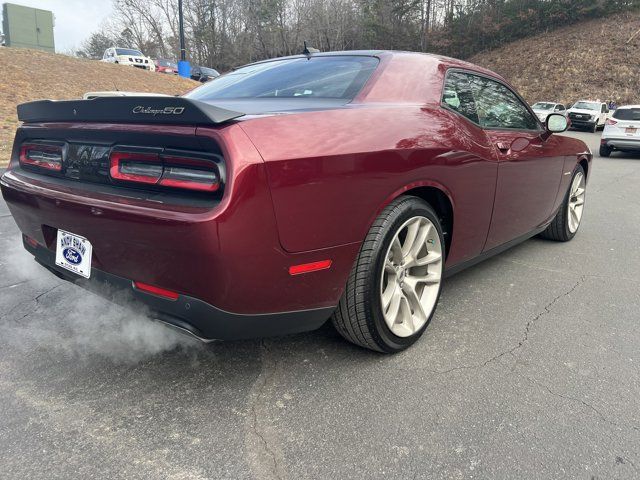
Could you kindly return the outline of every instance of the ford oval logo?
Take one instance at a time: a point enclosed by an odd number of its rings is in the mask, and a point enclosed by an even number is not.
[[[63,255],[66,260],[71,263],[75,265],[81,264],[82,260],[82,256],[77,250],[72,247],[66,247],[63,251]]]

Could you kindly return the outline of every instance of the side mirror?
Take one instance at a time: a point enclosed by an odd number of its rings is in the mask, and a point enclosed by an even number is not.
[[[564,115],[556,113],[551,113],[547,118],[545,124],[547,131],[551,133],[560,133],[566,131],[568,127],[568,120]]]

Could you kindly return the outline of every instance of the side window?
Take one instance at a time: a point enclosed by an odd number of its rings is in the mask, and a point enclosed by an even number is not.
[[[471,80],[472,91],[476,101],[477,113],[480,125],[485,128],[515,129],[522,130],[535,130],[539,128],[537,120],[532,116],[526,107],[514,93],[501,83],[483,77],[472,75]]]
[[[558,108],[559,111],[565,111],[566,109],[564,105],[559,105]]]
[[[601,109],[601,113],[606,113],[607,111],[606,105],[604,104],[602,104]]]
[[[469,75],[458,72],[449,72],[446,78],[443,93],[442,104],[455,111],[475,123],[479,123],[478,114],[477,114],[475,101],[472,93],[469,79]]]

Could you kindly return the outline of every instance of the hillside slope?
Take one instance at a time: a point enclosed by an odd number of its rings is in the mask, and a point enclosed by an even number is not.
[[[619,104],[640,103],[640,32],[628,43],[630,37],[640,29],[640,14],[633,12],[580,23],[517,41],[494,50],[474,55],[469,61],[498,72],[510,81],[530,103],[543,100],[572,103],[580,99],[614,100]]]
[[[200,84],[199,83],[175,76],[149,72],[130,67],[71,57],[26,49],[0,47],[0,64],[2,68],[0,79],[0,167],[6,166],[9,159],[13,139],[18,122],[16,111],[17,104],[38,99],[68,99],[79,98],[88,91],[119,90],[180,94]]]

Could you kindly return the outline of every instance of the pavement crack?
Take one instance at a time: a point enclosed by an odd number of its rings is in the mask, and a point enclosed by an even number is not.
[[[510,348],[495,355],[483,362],[475,365],[465,365],[442,371],[431,371],[434,373],[439,375],[448,373],[459,370],[472,369],[477,369],[485,367],[491,363],[496,361],[502,357],[509,354],[515,357],[514,352],[521,348],[529,339],[530,332],[535,323],[539,321],[544,316],[551,313],[551,308],[561,299],[568,296],[576,290],[581,285],[582,285],[588,276],[583,274],[574,285],[566,291],[558,295],[545,305],[542,310],[529,320],[525,326],[523,335],[518,344]]]
[[[34,298],[34,302],[35,300],[36,304],[39,304],[40,298],[46,295],[52,291],[58,288],[64,284],[60,283],[52,287],[41,293]]]
[[[17,309],[23,305],[28,303],[35,302],[36,306],[34,310],[24,315],[16,321],[20,321],[28,315],[36,311],[39,305],[40,298],[46,295],[57,288],[63,285],[62,283],[54,286],[39,294],[33,298],[21,301],[16,304],[8,311],[4,314],[0,316],[0,320],[8,317]]]
[[[579,286],[583,284],[586,279],[586,275],[582,275],[574,285],[567,291],[557,296],[544,306],[543,310],[539,312],[536,316],[529,320],[525,326],[524,335],[517,345],[511,349],[500,354],[493,358],[496,359],[508,353],[513,353],[524,345],[528,341],[530,332],[532,327],[539,319],[548,314],[551,313],[551,308],[561,299],[568,296],[576,290]]]
[[[261,479],[274,478],[278,480],[282,480],[281,467],[279,463],[277,454],[268,441],[268,434],[261,424],[260,420],[261,416],[258,411],[262,407],[264,407],[264,398],[266,397],[268,388],[273,382],[277,367],[277,363],[270,351],[264,338],[260,342],[260,346],[262,353],[262,369],[254,387],[255,391],[251,396],[249,412],[250,418],[249,426],[251,433],[255,436],[257,440],[254,451],[255,457],[251,465],[256,477]],[[249,450],[253,449],[248,446]]]
[[[599,410],[591,404],[580,398],[570,396],[561,394],[554,391],[548,386],[533,379],[525,375],[525,376],[530,382],[543,389],[553,396],[563,399],[579,403],[588,409],[592,411],[605,422],[611,425],[620,428],[627,427],[640,432],[640,427],[633,425],[621,425],[609,419]]]

